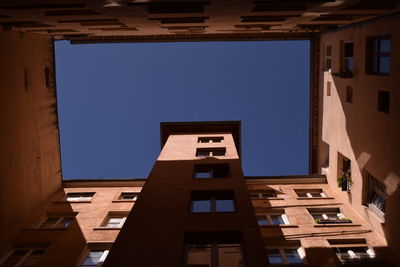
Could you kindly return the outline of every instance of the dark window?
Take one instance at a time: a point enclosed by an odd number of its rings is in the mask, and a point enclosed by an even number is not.
[[[219,143],[223,141],[224,139],[224,137],[199,137],[198,139],[198,143]]]
[[[324,142],[322,142],[322,146],[323,158],[322,167],[327,168],[329,167],[329,163],[330,159],[329,155],[330,153],[330,147],[328,143]]]
[[[130,200],[135,201],[139,195],[139,193],[129,192],[122,192],[119,198],[121,200]]]
[[[316,224],[329,224],[348,223],[353,222],[342,213],[341,212],[339,208],[309,208],[308,211],[313,218]]]
[[[389,113],[390,107],[390,93],[386,91],[378,91],[378,111],[384,112],[385,113]]]
[[[277,196],[275,191],[273,190],[266,190],[264,191],[250,191],[250,196],[252,199],[265,198],[276,198]]]
[[[233,191],[192,191],[191,196],[191,213],[217,212],[235,212],[234,196]]]
[[[351,103],[353,102],[353,88],[350,86],[346,86],[346,102]]]
[[[241,243],[241,234],[237,232],[193,232],[185,234],[185,249],[184,262],[183,266],[188,267],[201,267],[205,266],[220,267],[241,267],[245,266],[244,254]]]
[[[24,68],[24,85],[25,89],[28,89],[28,69],[26,68]]]
[[[152,14],[177,13],[203,13],[204,11],[204,5],[206,5],[210,3],[207,1],[185,2],[170,1],[172,2],[165,1],[167,2],[158,2],[140,3],[136,3],[128,2],[127,5],[130,6],[145,6],[147,10],[147,13]]]
[[[327,45],[326,48],[326,57],[325,68],[326,70],[330,70],[332,66],[332,47],[331,45]]]
[[[194,178],[200,178],[198,179],[207,178],[219,178],[228,177],[229,175],[229,164],[200,164],[194,166]]]
[[[178,17],[174,18],[149,18],[149,20],[161,20],[159,21],[163,24],[171,24],[190,23],[204,23],[206,19],[209,19],[209,17]]]
[[[331,96],[331,82],[328,81],[327,84],[327,96]]]
[[[225,156],[226,152],[226,148],[198,148],[196,151],[196,157],[206,157],[221,156]]]
[[[91,201],[92,198],[95,193],[91,192],[78,192],[74,193],[67,193],[67,201],[72,201],[70,202],[79,201]]]
[[[371,37],[367,39],[367,73],[372,74],[390,74],[390,66],[391,62],[390,58],[391,52],[391,41],[390,36],[378,36],[376,37]]]
[[[293,191],[295,191],[298,197],[306,197],[310,198],[319,197],[326,197],[326,196],[322,189],[296,189]]]
[[[342,65],[343,70],[348,70],[353,71],[354,67],[353,52],[353,43],[351,42],[346,42],[344,43],[343,44],[343,67]]]

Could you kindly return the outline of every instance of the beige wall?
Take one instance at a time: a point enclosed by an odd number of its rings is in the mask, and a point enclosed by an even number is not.
[[[337,31],[321,35],[320,98],[320,116],[322,116],[322,126],[320,130],[321,139],[330,146],[330,156],[329,168],[321,168],[321,172],[327,175],[328,182],[340,197],[352,204],[356,211],[378,232],[387,239],[389,245],[400,252],[398,226],[400,222],[399,210],[400,190],[398,186],[400,182],[400,140],[399,136],[400,128],[400,92],[398,88],[400,76],[400,44],[400,30],[397,26],[400,21],[399,15],[383,18]],[[383,35],[391,35],[391,66],[390,75],[386,76],[382,75],[366,74],[366,38],[372,36],[380,36]],[[385,222],[382,221],[361,202],[366,193],[366,172],[370,173],[385,184],[387,192]],[[344,41],[352,41],[354,45],[354,78],[345,79],[332,76],[332,73],[340,70],[341,50],[339,44]],[[351,192],[341,192],[337,185],[338,169],[338,153],[342,154],[351,160],[352,184]],[[389,114],[378,111],[378,90],[388,91],[390,95],[390,110]],[[331,72],[324,70],[326,45],[332,45],[332,56],[333,62]],[[346,103],[346,86],[351,86],[353,90],[353,103]],[[331,82],[332,90],[331,96],[327,96],[327,82]],[[319,157],[320,166],[322,166],[324,152],[321,149]]]
[[[18,228],[20,223],[31,216],[46,203],[49,197],[61,188],[61,171],[55,86],[52,80],[49,88],[46,87],[45,76],[45,67],[49,67],[52,74],[54,63],[53,45],[51,37],[26,33],[0,31],[0,49],[1,53],[0,68],[0,171],[0,246],[7,242],[10,235]],[[23,79],[26,74],[27,80]]]
[[[122,192],[140,192],[144,182],[125,182],[120,187],[112,180],[102,184],[90,181],[77,184],[73,182],[69,182],[65,188],[59,190],[55,195],[48,199],[47,203],[31,217],[25,220],[18,232],[11,240],[8,244],[0,249],[0,263],[12,251],[14,247],[22,244],[37,243],[49,243],[50,245],[45,255],[42,256],[36,266],[80,266],[91,248],[105,248],[110,249],[120,231],[121,228],[105,228],[103,224],[108,216],[109,212],[124,214],[128,214],[135,202],[130,200],[117,200]],[[63,229],[38,229],[37,227],[40,222],[49,215],[64,216],[75,216],[76,220],[67,228]],[[66,193],[93,192],[95,193],[90,202],[70,202],[66,201]]]
[[[386,247],[386,243],[382,237],[368,225],[362,217],[353,209],[351,205],[339,197],[334,189],[321,178],[309,176],[295,178],[287,177],[260,179],[251,179],[251,176],[246,180],[249,191],[274,190],[277,194],[277,198],[259,199],[252,199],[253,204],[256,214],[260,215],[274,213],[283,209],[290,223],[287,225],[275,225],[261,226],[260,229],[265,242],[266,246],[289,246],[297,241],[304,250],[306,256],[304,262],[316,266],[333,266],[340,263],[336,255],[333,251],[327,240],[332,239],[365,239],[368,246],[374,248],[378,257],[392,260],[390,253]],[[316,224],[306,208],[338,208],[347,218],[351,219],[352,223],[340,224]],[[323,198],[299,198],[295,192],[294,189],[322,189],[326,196]]]

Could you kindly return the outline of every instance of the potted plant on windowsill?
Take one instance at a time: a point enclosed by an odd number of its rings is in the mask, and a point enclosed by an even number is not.
[[[351,175],[350,170],[346,170],[348,171],[343,171],[343,172],[342,176],[338,178],[337,183],[338,181],[338,187],[341,187],[342,191],[350,191],[351,181]]]
[[[353,76],[353,72],[351,70],[347,69],[344,69],[337,72],[332,73],[332,77],[333,76],[341,78],[352,78]]]

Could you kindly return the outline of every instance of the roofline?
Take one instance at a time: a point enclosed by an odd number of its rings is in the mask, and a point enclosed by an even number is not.
[[[63,180],[63,187],[65,188],[78,187],[83,187],[87,186],[94,187],[127,187],[144,186],[145,183],[147,179],[145,178],[119,178],[115,179],[110,178],[106,179],[75,179]]]
[[[166,142],[170,134],[175,133],[224,133],[228,132],[232,133],[235,144],[239,157],[241,156],[241,121],[237,120],[233,121],[201,121],[179,122],[160,122],[160,136],[161,150]],[[221,125],[220,129],[217,128]]]

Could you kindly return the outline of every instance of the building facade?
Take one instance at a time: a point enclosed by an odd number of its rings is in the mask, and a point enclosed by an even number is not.
[[[83,0],[73,2],[33,1],[7,1],[0,3],[0,121],[3,126],[0,132],[0,266],[94,266],[103,262],[108,266],[120,266],[125,255],[135,255],[133,262],[140,266],[169,266],[223,266],[222,258],[227,260],[229,266],[236,266],[222,255],[232,254],[235,264],[250,266],[264,266],[270,264],[307,264],[311,266],[332,266],[340,264],[399,264],[400,237],[396,227],[399,223],[400,141],[399,77],[400,7],[396,0],[278,1],[108,1],[103,3]],[[241,169],[240,156],[240,128],[238,123],[162,124],[163,149],[147,180],[63,181],[60,155],[53,41],[69,40],[73,43],[242,40],[288,40],[309,39],[311,45],[310,130],[310,175],[293,177],[245,177]]]

